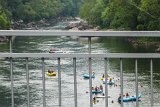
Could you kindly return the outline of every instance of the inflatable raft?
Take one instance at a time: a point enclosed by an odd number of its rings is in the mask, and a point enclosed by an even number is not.
[[[95,75],[92,75],[90,76],[86,74],[84,75],[83,76],[84,79],[95,78]]]
[[[118,97],[118,102],[121,102],[122,99],[124,103],[125,102],[136,101],[136,95],[133,96],[123,97],[123,99],[119,98]],[[141,96],[140,94],[138,97],[138,101],[141,97]]]
[[[47,75],[50,76],[56,76],[56,72],[50,72],[52,73],[47,72]]]
[[[112,85],[116,82],[113,80],[109,81],[108,79],[107,81],[108,86],[109,85]],[[103,84],[106,84],[106,81],[104,80],[103,79]]]
[[[103,93],[103,90],[92,90],[93,95],[94,94]]]

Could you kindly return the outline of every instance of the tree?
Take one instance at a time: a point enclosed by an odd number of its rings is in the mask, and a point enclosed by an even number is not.
[[[88,20],[88,23],[94,26],[101,25],[102,25],[102,21],[101,16],[102,13],[105,8],[105,4],[104,0],[91,0],[93,1],[89,0],[85,0],[85,2],[82,6],[80,10],[80,17],[86,20],[87,22]]]
[[[137,27],[138,30],[160,30],[160,8],[159,4],[160,6],[160,1],[158,0],[141,0],[141,4],[140,9],[141,10],[138,16],[139,25]]]
[[[9,29],[11,24],[10,23],[10,12],[6,9],[7,5],[6,7],[6,2],[4,0],[0,0],[0,29]]]
[[[132,30],[136,29],[136,25],[135,22],[137,15],[136,17],[137,10],[132,4],[131,6],[127,0],[122,0],[116,1],[118,0],[112,0],[106,8],[104,12],[102,14],[103,23],[104,23],[106,28],[119,29]]]

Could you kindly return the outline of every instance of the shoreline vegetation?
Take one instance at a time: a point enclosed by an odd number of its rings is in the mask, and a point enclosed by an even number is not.
[[[36,30],[42,28],[40,27],[45,27],[54,26],[57,22],[64,21],[70,21],[68,25],[65,28],[65,30],[94,30],[92,31],[105,30],[103,29],[99,29],[101,28],[99,26],[95,27],[92,27],[94,26],[88,24],[87,21],[85,21],[81,19],[78,17],[57,17],[59,18],[49,19],[51,20],[44,19],[37,21],[30,22],[28,23],[24,23],[24,22],[20,20],[21,21],[14,22],[11,29],[16,30]],[[134,46],[133,47],[137,48],[139,47],[146,48],[150,47],[153,48],[154,52],[160,52],[160,45],[159,41],[145,40],[134,38],[127,38],[126,41],[130,43],[130,44]],[[9,41],[9,38],[4,36],[0,36],[0,43],[7,42]],[[115,31],[113,30],[117,31],[115,29],[104,29],[106,30],[111,31]]]
[[[54,26],[57,22],[64,21],[68,21],[73,20],[71,21],[77,20],[73,17],[57,17],[59,18],[49,19],[44,19],[37,21],[33,21],[26,23],[27,22],[23,22],[23,20],[17,21],[12,23],[12,25],[10,29],[11,30],[37,30],[41,28],[41,27],[45,27]],[[0,43],[4,43],[9,41],[9,37],[4,36],[0,36]]]
[[[125,0],[120,1],[114,0],[110,1],[106,0],[28,0],[0,0],[0,29],[17,29],[21,30],[23,29],[28,30],[32,29],[34,30],[42,28],[40,27],[45,27],[52,26],[56,23],[60,21],[66,20],[67,16],[73,16],[70,18],[77,16],[81,18],[78,23],[71,19],[71,23],[64,29],[68,30],[95,30],[93,31],[102,30],[118,30],[141,31],[155,31],[153,30],[160,31],[160,5],[159,7],[160,2],[156,0],[141,0],[137,1],[135,0],[131,1]],[[151,38],[128,38],[127,42],[128,41],[135,47],[144,47],[144,48],[152,46],[156,52],[160,52],[160,47],[159,38],[149,39]],[[0,42],[5,42],[9,39],[5,37],[0,37]]]

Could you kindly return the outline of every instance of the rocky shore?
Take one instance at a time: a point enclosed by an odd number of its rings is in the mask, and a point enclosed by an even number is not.
[[[101,29],[97,26],[98,27],[94,27],[90,25],[85,21],[77,17],[78,18],[68,17],[59,17],[55,19],[46,20],[48,19],[41,19],[43,20],[33,22],[25,23],[21,20],[13,23],[11,29],[18,30],[16,29],[21,30],[35,30],[40,28],[41,27],[45,27],[54,26],[57,22],[64,21],[69,21],[69,23],[65,28],[65,30],[90,30],[97,31]],[[160,50],[160,43],[158,42],[148,42],[140,41],[136,39],[132,38],[127,38],[126,40],[130,43],[136,48],[141,47],[145,48],[152,47],[154,51],[154,52],[158,52],[159,54]],[[8,42],[9,40],[9,38],[5,36],[0,36],[0,43],[3,42]]]
[[[132,45],[134,46],[132,47],[139,48],[137,47],[148,48],[152,48],[153,52],[160,53],[160,43],[157,41],[141,41],[134,38],[127,38],[126,41],[127,41]]]
[[[99,29],[99,27],[93,27],[92,25],[88,24],[89,23],[79,18],[74,18],[77,20],[73,21],[72,21],[68,24],[69,25],[64,28],[67,30],[91,30],[98,31]]]
[[[59,18],[49,19],[51,20],[46,19],[38,20],[40,21],[29,22],[27,23],[22,21],[24,20],[20,20],[18,21],[12,22],[12,27],[9,29],[18,30],[36,30],[41,28],[39,27],[47,27],[55,25],[57,22],[64,21],[77,20],[75,18],[71,17],[57,17]],[[0,43],[7,42],[9,41],[9,38],[5,36],[0,36]]]
[[[16,30],[16,29],[20,30],[24,29],[22,30],[31,30],[29,29],[35,30],[39,29],[41,27],[47,27],[55,25],[57,22],[64,21],[69,20],[67,21],[72,20],[76,20],[74,18],[70,17],[57,17],[59,18],[49,19],[43,19],[38,21],[28,22],[29,23],[23,22],[23,20],[18,21],[14,22],[13,22],[11,30],[12,29]]]
[[[8,42],[9,40],[9,38],[5,36],[0,36],[0,43],[3,42]]]

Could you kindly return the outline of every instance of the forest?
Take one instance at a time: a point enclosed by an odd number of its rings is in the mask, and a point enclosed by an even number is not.
[[[160,0],[84,0],[84,2],[80,10],[80,16],[81,18],[86,20],[89,23],[94,26],[98,26],[102,28],[103,29],[107,29],[126,30],[136,30],[140,31],[142,30],[146,31],[155,30],[160,30]]]
[[[28,22],[35,21],[43,19],[48,19],[67,16],[71,16],[75,17],[78,12],[78,7],[80,7],[81,1],[82,0],[0,0],[0,29],[10,29],[11,26],[13,22],[20,21],[20,20],[24,22]]]
[[[160,0],[0,0],[0,29],[10,29],[12,24],[13,23],[17,21],[22,21],[25,23],[33,21],[37,21],[43,19],[51,19],[59,17],[70,16],[78,16],[87,21],[90,25],[94,26],[98,26],[102,29],[106,29],[127,30],[160,30]]]

